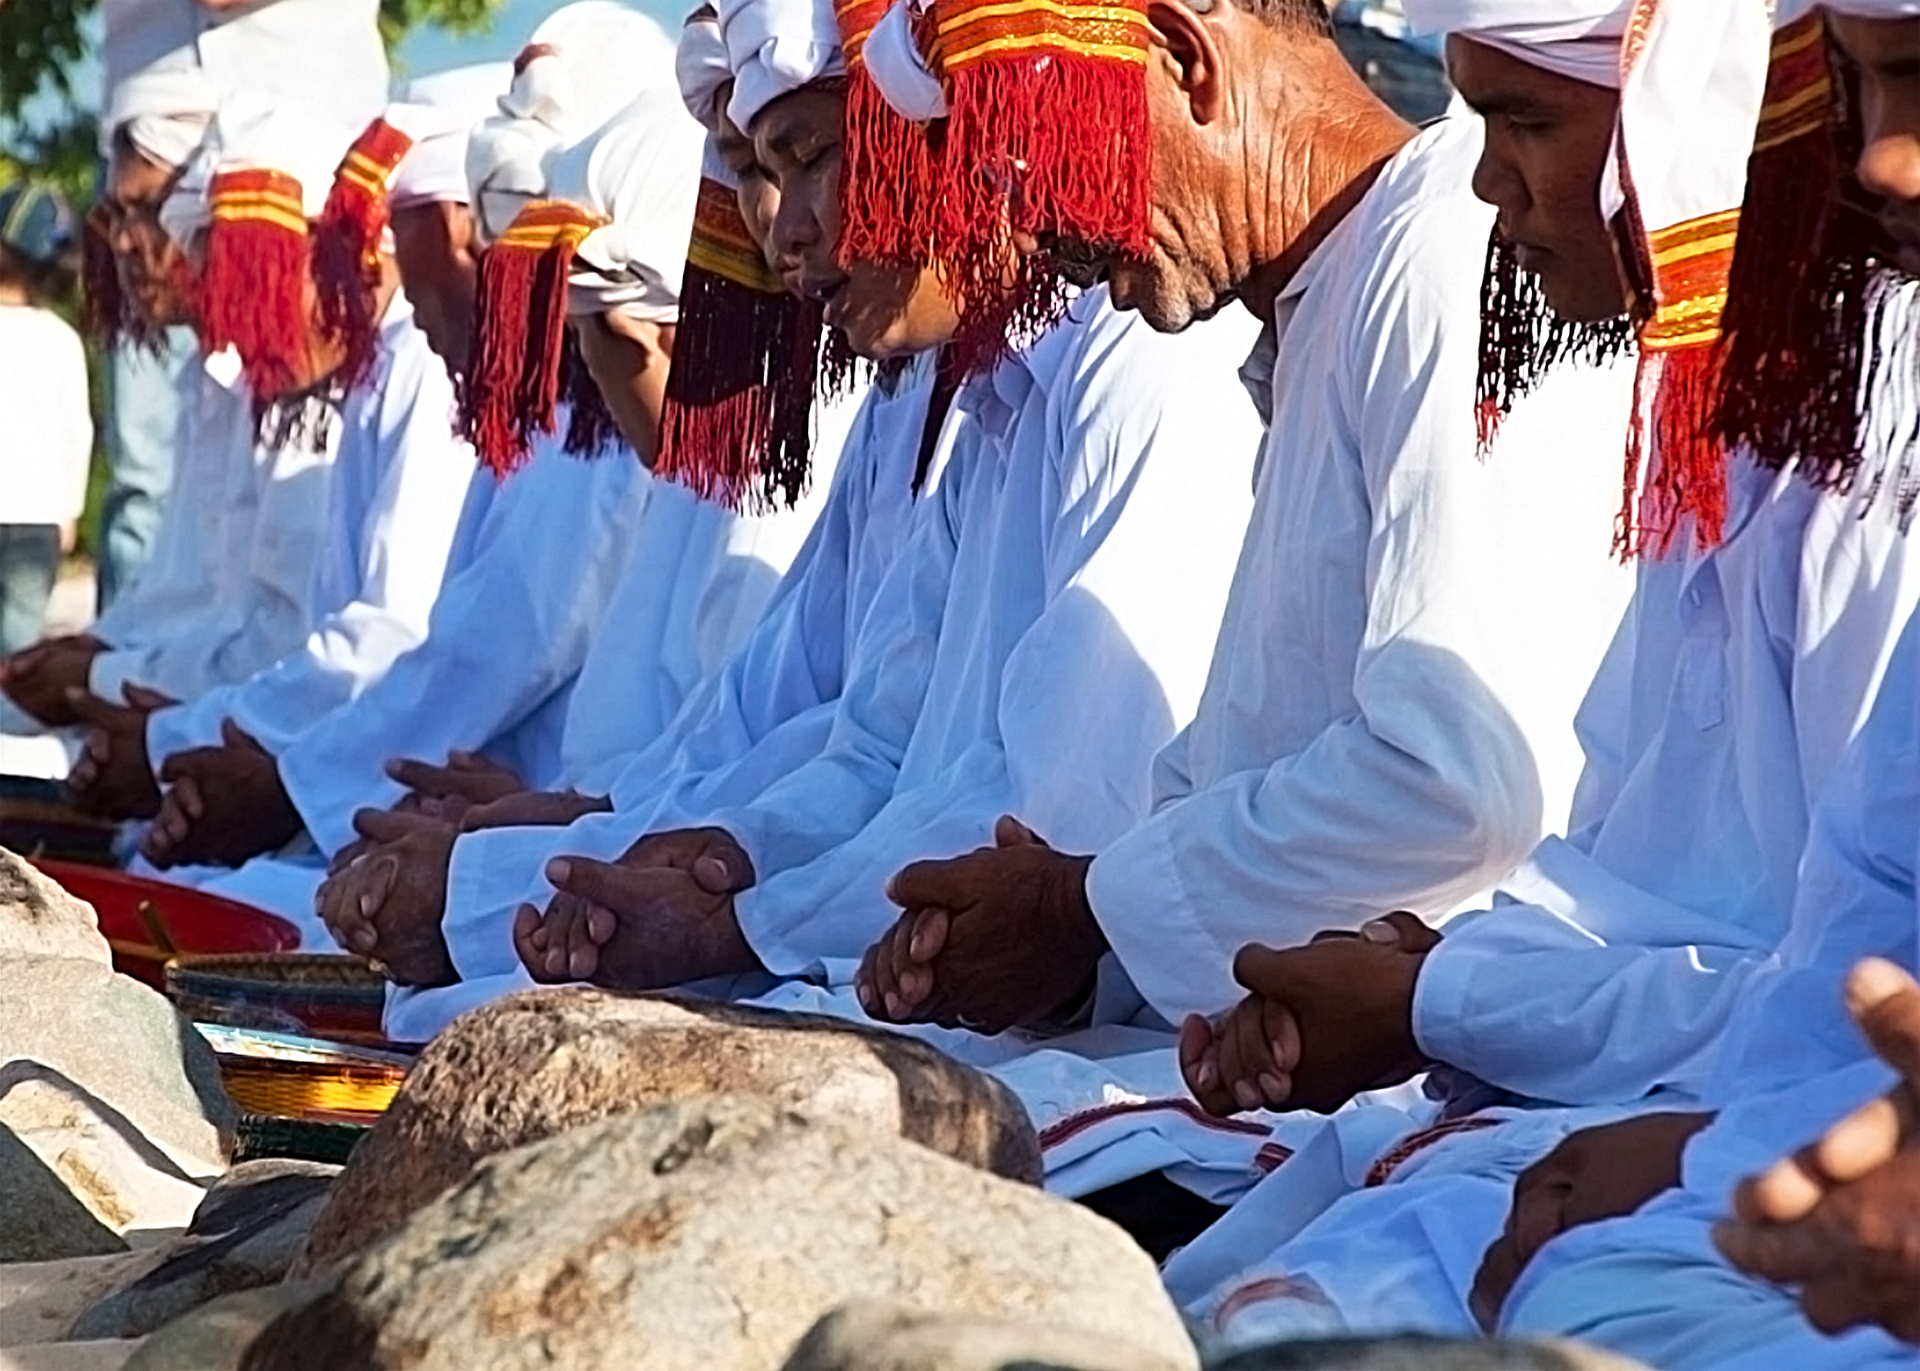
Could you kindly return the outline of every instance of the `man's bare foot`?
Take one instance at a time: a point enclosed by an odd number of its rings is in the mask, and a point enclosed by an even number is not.
[[[448,984],[459,979],[442,932],[449,867],[457,831],[450,826],[412,816],[363,809],[355,818],[356,828],[374,845],[323,884],[316,897],[316,910],[340,947],[375,961],[396,984],[426,986]]]
[[[222,746],[196,749],[167,758],[160,768],[160,780],[170,786],[159,813],[142,841],[141,851],[156,867],[203,864],[238,866],[255,856],[279,850],[301,831],[301,821],[280,780],[275,759],[230,720],[223,724]]]

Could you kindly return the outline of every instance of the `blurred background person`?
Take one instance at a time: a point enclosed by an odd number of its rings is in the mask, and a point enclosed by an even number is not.
[[[0,656],[27,647],[40,638],[61,558],[74,548],[77,525],[85,500],[92,439],[86,359],[78,333],[49,306],[72,291],[77,237],[73,213],[63,198],[22,181],[0,189]]]

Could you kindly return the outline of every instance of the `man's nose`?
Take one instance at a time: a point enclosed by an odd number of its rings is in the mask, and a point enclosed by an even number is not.
[[[1914,129],[1890,129],[1875,131],[1866,142],[1857,163],[1858,177],[1865,190],[1889,200],[1920,207],[1920,119]]]

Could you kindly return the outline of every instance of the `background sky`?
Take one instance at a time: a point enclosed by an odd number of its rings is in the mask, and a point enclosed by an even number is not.
[[[497,13],[490,33],[456,38],[435,29],[417,30],[401,44],[395,55],[396,75],[418,75],[475,62],[512,59],[518,52],[535,26],[551,12],[562,7],[566,0],[508,0]],[[631,0],[632,7],[653,16],[673,35],[685,13],[693,8],[692,0]]]

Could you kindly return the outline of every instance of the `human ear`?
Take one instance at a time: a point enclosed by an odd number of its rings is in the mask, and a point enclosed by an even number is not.
[[[1151,43],[1149,60],[1159,60],[1170,68],[1172,79],[1188,103],[1195,123],[1206,126],[1221,117],[1226,107],[1218,26],[1240,17],[1231,0],[1214,0],[1214,10],[1204,16],[1179,0],[1151,0],[1146,11]]]

